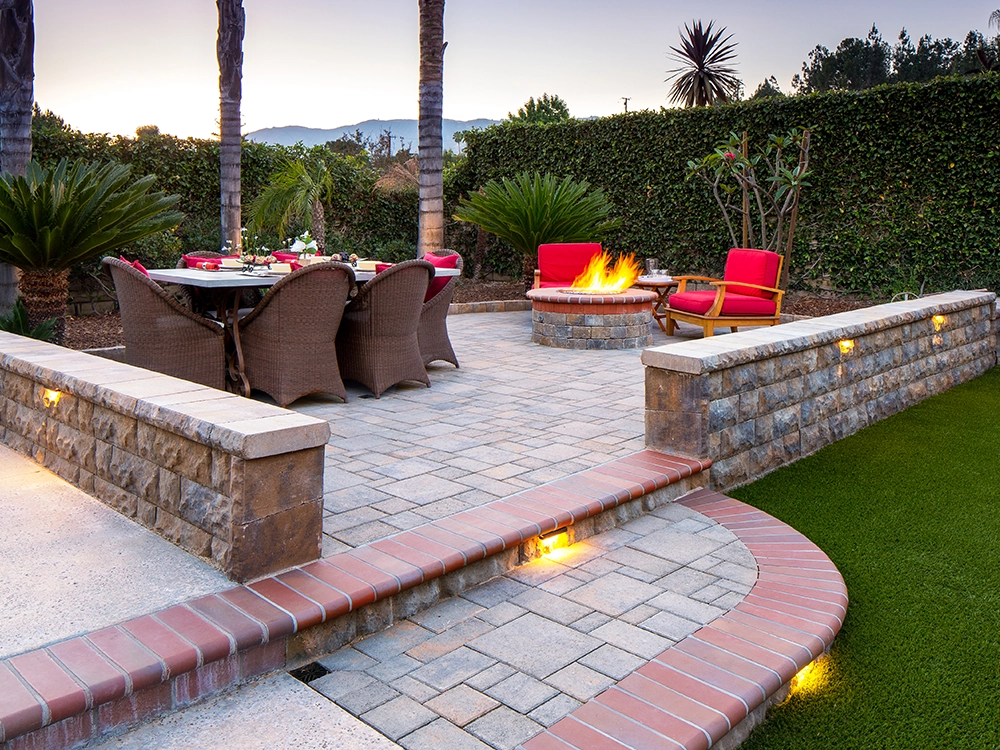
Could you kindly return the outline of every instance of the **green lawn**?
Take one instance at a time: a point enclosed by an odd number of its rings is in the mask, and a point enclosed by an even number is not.
[[[830,556],[845,578],[851,601],[847,618],[822,671],[822,686],[795,695],[774,710],[766,723],[741,747],[753,750],[892,748],[1000,748],[1000,371],[998,367],[975,381],[928,400],[730,494],[789,523],[810,538]]]

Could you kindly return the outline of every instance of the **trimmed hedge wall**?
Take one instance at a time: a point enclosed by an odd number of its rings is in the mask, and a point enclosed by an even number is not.
[[[928,84],[898,84],[857,92],[836,92],[740,103],[723,107],[634,113],[594,120],[542,125],[503,124],[467,134],[467,159],[452,184],[452,195],[527,169],[572,176],[603,188],[623,221],[621,229],[604,244],[611,249],[656,257],[671,271],[720,274],[729,241],[718,206],[701,180],[684,180],[687,160],[701,158],[732,132],[748,131],[752,148],[769,133],[783,133],[796,126],[812,128],[810,186],[804,189],[790,270],[793,286],[819,284],[846,291],[888,296],[893,292],[1000,286],[1000,76],[995,74],[959,79],[941,79]]]

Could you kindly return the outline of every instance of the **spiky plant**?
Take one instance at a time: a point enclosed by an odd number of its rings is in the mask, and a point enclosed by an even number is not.
[[[505,240],[524,255],[525,283],[531,283],[538,245],[557,242],[592,242],[602,238],[619,225],[619,220],[609,218],[612,207],[600,189],[592,190],[589,183],[567,177],[561,180],[553,176],[524,172],[513,178],[487,182],[479,192],[462,198],[454,216],[456,220],[470,222]]]
[[[713,34],[713,21],[704,29],[701,21],[694,21],[692,28],[685,24],[685,30],[681,37],[681,48],[671,47],[673,57],[681,63],[681,67],[669,70],[670,76],[667,81],[674,80],[669,99],[674,102],[683,102],[685,107],[708,106],[737,100],[742,83],[736,76],[736,69],[725,64],[735,58],[735,43],[729,44],[732,34],[723,38],[725,27]]]
[[[6,315],[0,316],[0,331],[11,333],[22,336],[48,342],[55,338],[56,328],[56,319],[45,320],[34,327],[29,322],[28,313],[20,296]]]
[[[170,209],[180,198],[149,191],[156,177],[148,176],[132,181],[130,167],[116,164],[101,165],[62,160],[51,170],[30,161],[24,177],[5,174],[0,177],[0,260],[21,269],[20,289],[31,329],[46,320],[56,318],[56,341],[60,342],[64,333],[69,270],[76,263],[112,252],[148,235],[175,227],[184,215]]]

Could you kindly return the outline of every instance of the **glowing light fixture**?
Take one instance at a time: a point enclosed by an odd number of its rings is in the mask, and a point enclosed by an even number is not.
[[[569,541],[568,529],[564,527],[539,536],[539,542],[543,555],[549,556],[553,554],[556,550],[568,547]]]
[[[932,317],[932,321],[935,332],[938,332],[942,330],[946,321],[946,316],[938,314]]]
[[[855,341],[848,339],[843,339],[838,342],[838,344],[841,354],[848,354],[852,353],[855,347]]]
[[[57,405],[62,395],[60,391],[45,389],[43,395],[43,403],[46,408],[52,408]]]
[[[804,666],[792,679],[790,683],[790,695],[808,695],[818,693],[828,684],[830,665],[825,656],[821,655],[818,659]]]

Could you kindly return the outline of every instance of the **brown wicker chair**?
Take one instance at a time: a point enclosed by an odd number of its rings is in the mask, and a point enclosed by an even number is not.
[[[225,388],[225,337],[222,325],[196,315],[180,304],[157,284],[128,264],[107,256],[102,262],[112,277],[116,289],[121,315],[125,347],[125,360],[129,364],[221,389]]]
[[[204,313],[208,311],[210,307],[209,301],[204,298],[204,290],[182,284],[179,288],[179,296],[189,309],[198,313]],[[200,258],[210,260],[222,257],[221,253],[210,251],[201,251],[190,254]],[[176,268],[180,269],[187,268],[186,260],[182,257],[177,260]]]
[[[389,387],[406,380],[414,380],[430,386],[421,355],[417,334],[423,300],[435,269],[428,261],[412,260],[397,264],[378,274],[360,289],[354,299],[347,305],[337,338],[337,354],[342,378],[362,383],[378,397]]]
[[[340,375],[337,358],[336,338],[347,299],[355,284],[353,270],[343,263],[327,262],[303,267],[276,282],[257,306],[237,323],[247,377],[252,388],[267,392],[279,405],[284,406],[307,394],[321,392],[334,394],[346,402],[347,394]]]
[[[448,335],[447,318],[449,307],[453,297],[458,277],[451,277],[439,292],[423,304],[418,330],[418,340],[423,362],[425,366],[436,360],[448,361],[457,368],[459,364]],[[456,267],[460,272],[463,267],[463,261],[460,255],[451,250],[433,251],[434,256],[443,257],[457,254]]]

